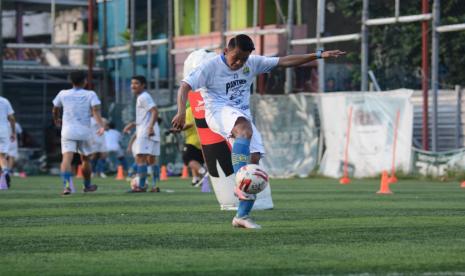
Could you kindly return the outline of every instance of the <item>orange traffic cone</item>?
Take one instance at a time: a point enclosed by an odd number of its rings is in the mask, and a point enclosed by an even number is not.
[[[398,181],[398,180],[394,173],[388,178],[389,185],[390,184],[397,183]]]
[[[160,180],[163,181],[168,179],[167,170],[166,166],[163,165],[161,168],[160,176]]]
[[[389,187],[389,177],[387,171],[383,171],[382,174],[381,179],[380,190],[376,193],[379,194],[392,194],[392,192]]]
[[[117,169],[117,173],[116,180],[125,180],[124,174],[124,170],[122,165],[118,165]]]
[[[351,181],[349,177],[347,176],[345,176],[341,178],[339,182],[341,183],[339,184],[347,185],[345,184],[350,184]]]
[[[78,165],[76,178],[83,178],[82,166],[80,165]]]
[[[464,180],[461,184],[461,188],[465,188],[465,182]]]
[[[183,179],[187,179],[189,178],[188,167],[185,165],[184,164],[182,171],[182,173],[181,178]]]

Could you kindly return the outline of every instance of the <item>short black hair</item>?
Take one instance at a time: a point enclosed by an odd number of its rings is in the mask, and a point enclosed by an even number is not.
[[[84,82],[86,78],[86,74],[82,71],[72,71],[71,73],[70,71],[69,78],[70,82],[74,85],[82,85]]]
[[[135,80],[139,81],[142,85],[146,86],[146,78],[144,76],[140,75],[134,75],[136,76],[132,76],[131,79],[131,80]]]
[[[229,40],[228,47],[229,49],[233,49],[237,47],[241,50],[244,51],[251,52],[254,50],[255,50],[254,44],[251,38],[248,36],[244,34],[241,34],[234,37]]]

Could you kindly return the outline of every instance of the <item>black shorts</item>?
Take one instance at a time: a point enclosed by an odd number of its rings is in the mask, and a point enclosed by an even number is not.
[[[183,161],[185,165],[188,165],[189,162],[193,160],[197,161],[201,164],[205,163],[204,162],[202,151],[194,146],[190,144],[185,144],[182,154]]]

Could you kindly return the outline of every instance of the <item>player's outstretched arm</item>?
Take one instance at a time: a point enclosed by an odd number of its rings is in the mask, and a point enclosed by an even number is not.
[[[177,103],[178,109],[177,114],[173,117],[172,122],[173,129],[174,128],[180,130],[184,129],[185,122],[186,108],[187,96],[189,91],[192,90],[191,86],[187,83],[183,81],[178,91],[177,98]]]
[[[103,134],[105,130],[105,125],[103,120],[101,116],[100,109],[100,105],[94,105],[96,106],[92,106],[92,112],[93,116],[100,127],[96,134],[100,135],[98,136],[103,135]]]
[[[319,58],[318,54],[316,53],[310,53],[312,54],[292,55],[284,56],[279,58],[278,66],[283,67],[292,67],[301,65],[311,61],[313,61]],[[340,56],[342,56],[346,54],[346,52],[338,50],[332,50],[328,51],[325,51],[321,52],[321,58],[336,58]]]

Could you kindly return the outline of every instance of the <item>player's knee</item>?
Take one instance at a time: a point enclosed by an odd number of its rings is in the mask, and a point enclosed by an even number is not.
[[[250,158],[250,163],[252,164],[256,164],[258,165],[261,158],[261,154],[259,153],[251,153]]]
[[[251,139],[252,135],[253,135],[253,131],[251,123],[246,119],[241,117],[241,118],[238,119],[232,131],[235,138],[242,138]]]

